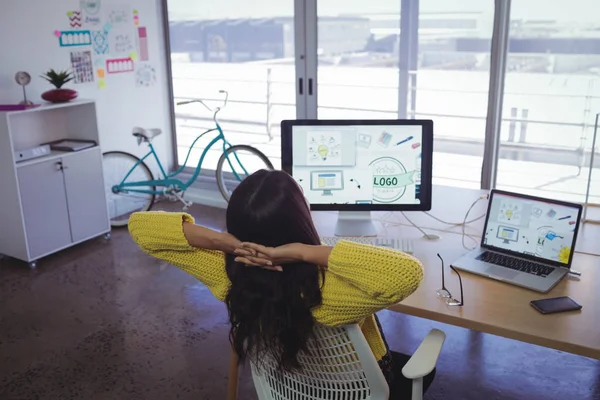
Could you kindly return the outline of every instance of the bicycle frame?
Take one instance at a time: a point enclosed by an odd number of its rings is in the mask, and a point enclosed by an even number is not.
[[[224,133],[220,125],[215,118],[216,127],[208,130],[201,134],[194,140],[189,149],[184,162],[181,167],[171,174],[167,174],[151,142],[148,143],[150,151],[138,161],[134,165],[128,172],[119,185],[115,185],[112,189],[114,193],[124,192],[131,193],[139,193],[159,195],[170,189],[186,191],[199,176],[204,159],[207,153],[217,142],[222,141],[222,149],[224,153],[231,145],[225,138]],[[176,178],[184,169],[196,142],[205,135],[216,130],[217,134],[206,147],[203,152],[192,176],[185,182]],[[143,181],[126,182],[129,177],[136,168],[145,160],[152,155],[157,163],[163,178]],[[233,166],[228,156],[226,156],[229,164],[236,178],[241,181],[240,177]],[[235,153],[234,156],[246,176],[249,174]],[[155,186],[157,190],[141,189],[146,186]]]

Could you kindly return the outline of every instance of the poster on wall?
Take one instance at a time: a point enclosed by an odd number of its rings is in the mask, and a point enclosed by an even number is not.
[[[140,60],[143,61],[148,61],[149,59],[148,45],[147,32],[146,27],[139,27],[137,28],[138,36],[137,41],[138,45]]]
[[[55,30],[54,35],[59,39],[59,45],[62,47],[87,46],[91,45],[91,34],[89,30],[79,30],[65,31]]]
[[[130,31],[122,29],[115,29],[113,25],[113,27],[108,35],[111,48],[110,51],[112,55],[118,56],[122,56],[129,55],[133,51],[135,51],[134,39],[133,35]]]
[[[150,87],[156,85],[156,71],[154,67],[147,63],[141,63],[138,68],[136,72],[136,87]]]
[[[96,28],[100,26],[101,22],[101,0],[80,0],[81,17],[81,21],[84,26],[92,28]]]
[[[129,56],[131,52],[136,51],[135,44],[136,37],[134,31],[133,16],[131,6],[114,2],[109,3],[104,3],[104,22],[110,29],[104,29],[108,34],[107,40],[110,44],[110,55],[120,58]]]
[[[125,28],[132,25],[132,18],[131,7],[127,5],[121,4],[116,5],[111,5],[109,10],[107,12],[107,22],[111,24],[111,26],[117,29],[121,28]]]
[[[129,57],[124,58],[106,59],[106,72],[109,74],[132,72],[134,71],[134,61]]]
[[[94,81],[94,67],[93,67],[91,51],[76,51],[71,53],[70,57],[71,59],[71,65],[72,71],[74,78],[74,83],[85,83]]]
[[[72,28],[82,28],[81,11],[69,11],[68,10],[67,15],[69,22],[69,26]]]
[[[102,29],[98,31],[92,31],[91,34],[92,41],[92,45],[95,55],[101,55],[109,53],[109,46],[108,33]]]

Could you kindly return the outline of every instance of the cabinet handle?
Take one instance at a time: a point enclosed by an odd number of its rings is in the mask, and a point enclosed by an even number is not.
[[[57,172],[58,171],[62,171],[68,168],[67,166],[64,166],[62,161],[60,161],[55,164]]]

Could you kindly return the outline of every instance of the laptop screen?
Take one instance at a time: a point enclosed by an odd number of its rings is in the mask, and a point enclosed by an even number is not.
[[[581,207],[576,205],[566,205],[497,192],[493,192],[483,240],[483,245],[490,247],[507,250],[521,254],[565,264],[569,264],[571,254],[574,244]]]

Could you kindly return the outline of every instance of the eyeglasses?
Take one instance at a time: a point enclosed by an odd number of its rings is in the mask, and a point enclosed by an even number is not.
[[[440,254],[438,252],[437,257],[441,260],[442,268],[442,288],[436,291],[438,297],[447,299],[445,301],[447,305],[452,306],[463,306],[464,304],[462,279],[458,271],[450,264],[450,268],[458,275],[460,288],[460,301],[454,298],[450,292],[445,286],[444,261]]]

